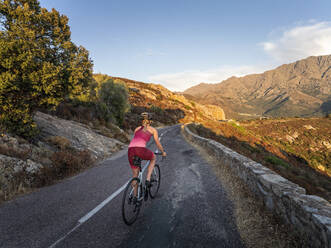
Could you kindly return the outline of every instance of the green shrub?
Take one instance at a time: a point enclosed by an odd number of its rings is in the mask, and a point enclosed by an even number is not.
[[[158,107],[159,106],[152,105],[150,109],[153,113],[160,114],[162,114],[163,111],[162,108]]]
[[[98,105],[106,120],[113,117],[118,125],[122,125],[123,123],[125,113],[130,109],[128,97],[129,98],[128,92],[125,86],[121,84],[116,84],[111,79],[101,84],[98,94],[98,97],[99,105]]]
[[[19,103],[15,104],[16,106],[12,105],[8,106],[8,105],[11,100],[12,99],[8,99],[4,105],[0,107],[0,124],[3,128],[9,132],[29,139],[37,135],[39,131],[37,127],[32,118],[31,108],[28,106],[19,106]],[[4,112],[3,109],[7,109]],[[1,99],[0,102],[1,104]]]
[[[245,128],[241,126],[236,124],[235,122],[230,122],[230,125],[234,127],[240,132],[244,134],[247,133],[246,129]]]
[[[186,105],[184,105],[184,108],[187,110],[192,110],[192,108],[190,106]]]
[[[268,162],[274,165],[280,165],[286,168],[289,168],[290,167],[289,164],[282,160],[274,156],[268,156],[264,159]]]

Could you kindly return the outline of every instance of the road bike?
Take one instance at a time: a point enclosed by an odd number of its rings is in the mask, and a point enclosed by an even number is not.
[[[139,167],[139,173],[138,177],[132,178],[128,183],[124,191],[122,202],[122,215],[124,222],[128,225],[132,225],[136,220],[139,214],[143,201],[147,201],[149,195],[153,199],[155,198],[158,192],[160,185],[161,180],[160,167],[158,164],[156,164],[151,175],[150,182],[150,187],[145,187],[147,186],[143,183],[142,176],[143,172],[141,167],[142,159],[135,155],[133,162],[135,166]],[[163,155],[159,152],[155,152],[154,155]],[[147,166],[148,166],[150,161]]]

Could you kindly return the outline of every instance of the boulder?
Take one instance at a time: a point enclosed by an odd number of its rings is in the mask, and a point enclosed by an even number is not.
[[[26,160],[26,161],[16,158],[0,154],[0,188],[3,194],[6,194],[10,193],[11,189],[14,188],[18,181],[23,182],[27,185],[29,185],[33,182],[34,174],[38,173],[41,168],[44,166],[29,159]]]
[[[103,159],[110,156],[115,152],[125,147],[125,144],[119,141],[96,133],[92,130],[86,125],[73,121],[61,119],[41,112],[37,112],[34,116],[34,120],[37,124],[41,131],[41,140],[46,141],[55,136],[59,137],[63,137],[69,141],[72,147],[78,150],[89,150],[94,158],[95,160]]]

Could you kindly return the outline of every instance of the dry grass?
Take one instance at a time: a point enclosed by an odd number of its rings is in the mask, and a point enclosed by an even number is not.
[[[229,167],[225,166],[211,156],[203,149],[199,146],[189,141],[212,166],[217,176],[220,180],[227,193],[234,205],[234,213],[238,230],[244,242],[247,247],[265,247],[272,248],[299,247],[308,247],[304,238],[297,233],[276,216],[271,212],[266,210],[263,204],[263,201],[257,198],[249,191],[247,187],[238,176],[233,173]]]
[[[30,175],[27,171],[23,170],[15,174],[12,179],[10,183],[6,189],[0,189],[0,204],[5,201],[10,200],[22,194],[28,193],[33,191],[40,187],[53,184],[59,180],[63,179],[70,176],[77,174],[85,169],[90,167],[94,165],[95,161],[93,161],[92,157],[89,151],[85,150],[81,151],[77,151],[67,147],[61,149],[58,151],[53,153],[51,157],[52,166],[46,166],[41,169],[38,173]],[[57,141],[62,140],[63,139],[56,139]]]
[[[64,150],[70,148],[71,144],[71,143],[67,138],[60,136],[51,136],[47,138],[47,141],[61,150]]]
[[[19,195],[31,192],[33,191],[33,189],[25,184],[25,181],[27,177],[25,173],[26,172],[21,171],[21,172],[15,174],[12,182],[7,189],[0,189],[0,204],[3,202],[10,200]]]
[[[6,145],[8,144],[0,144],[0,154],[2,154],[11,157],[15,157],[20,159],[25,160],[29,157],[31,151],[29,150],[19,150],[9,146]]]
[[[100,125],[94,125],[93,128],[96,133],[100,134],[109,138],[117,139],[118,140],[122,142],[127,144],[130,142],[130,138],[128,134],[115,125],[109,122],[108,121],[105,125],[105,126],[98,124]]]
[[[36,187],[40,187],[51,184],[61,179],[77,174],[87,168],[91,167],[94,163],[90,153],[88,150],[78,151],[73,150],[69,149],[63,149],[52,154],[51,159],[54,165],[50,167],[44,167],[40,172],[36,178],[35,185]]]

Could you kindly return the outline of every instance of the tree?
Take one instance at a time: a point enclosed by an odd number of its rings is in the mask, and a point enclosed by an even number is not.
[[[117,124],[122,125],[123,123],[125,113],[130,109],[129,101],[128,100],[128,92],[126,88],[123,84],[113,83],[115,82],[111,79],[101,84],[101,86],[98,92],[98,97],[101,105],[105,110],[108,114],[110,118],[114,118],[116,120]]]
[[[38,0],[1,0],[0,5],[0,122],[11,131],[24,136],[31,136],[35,127],[32,118],[33,112],[39,107],[53,107],[60,103],[66,96],[78,94],[85,90],[92,79],[92,62],[86,49],[82,47],[77,47],[71,40],[71,33],[68,24],[68,18],[54,9],[50,11],[40,7]]]

